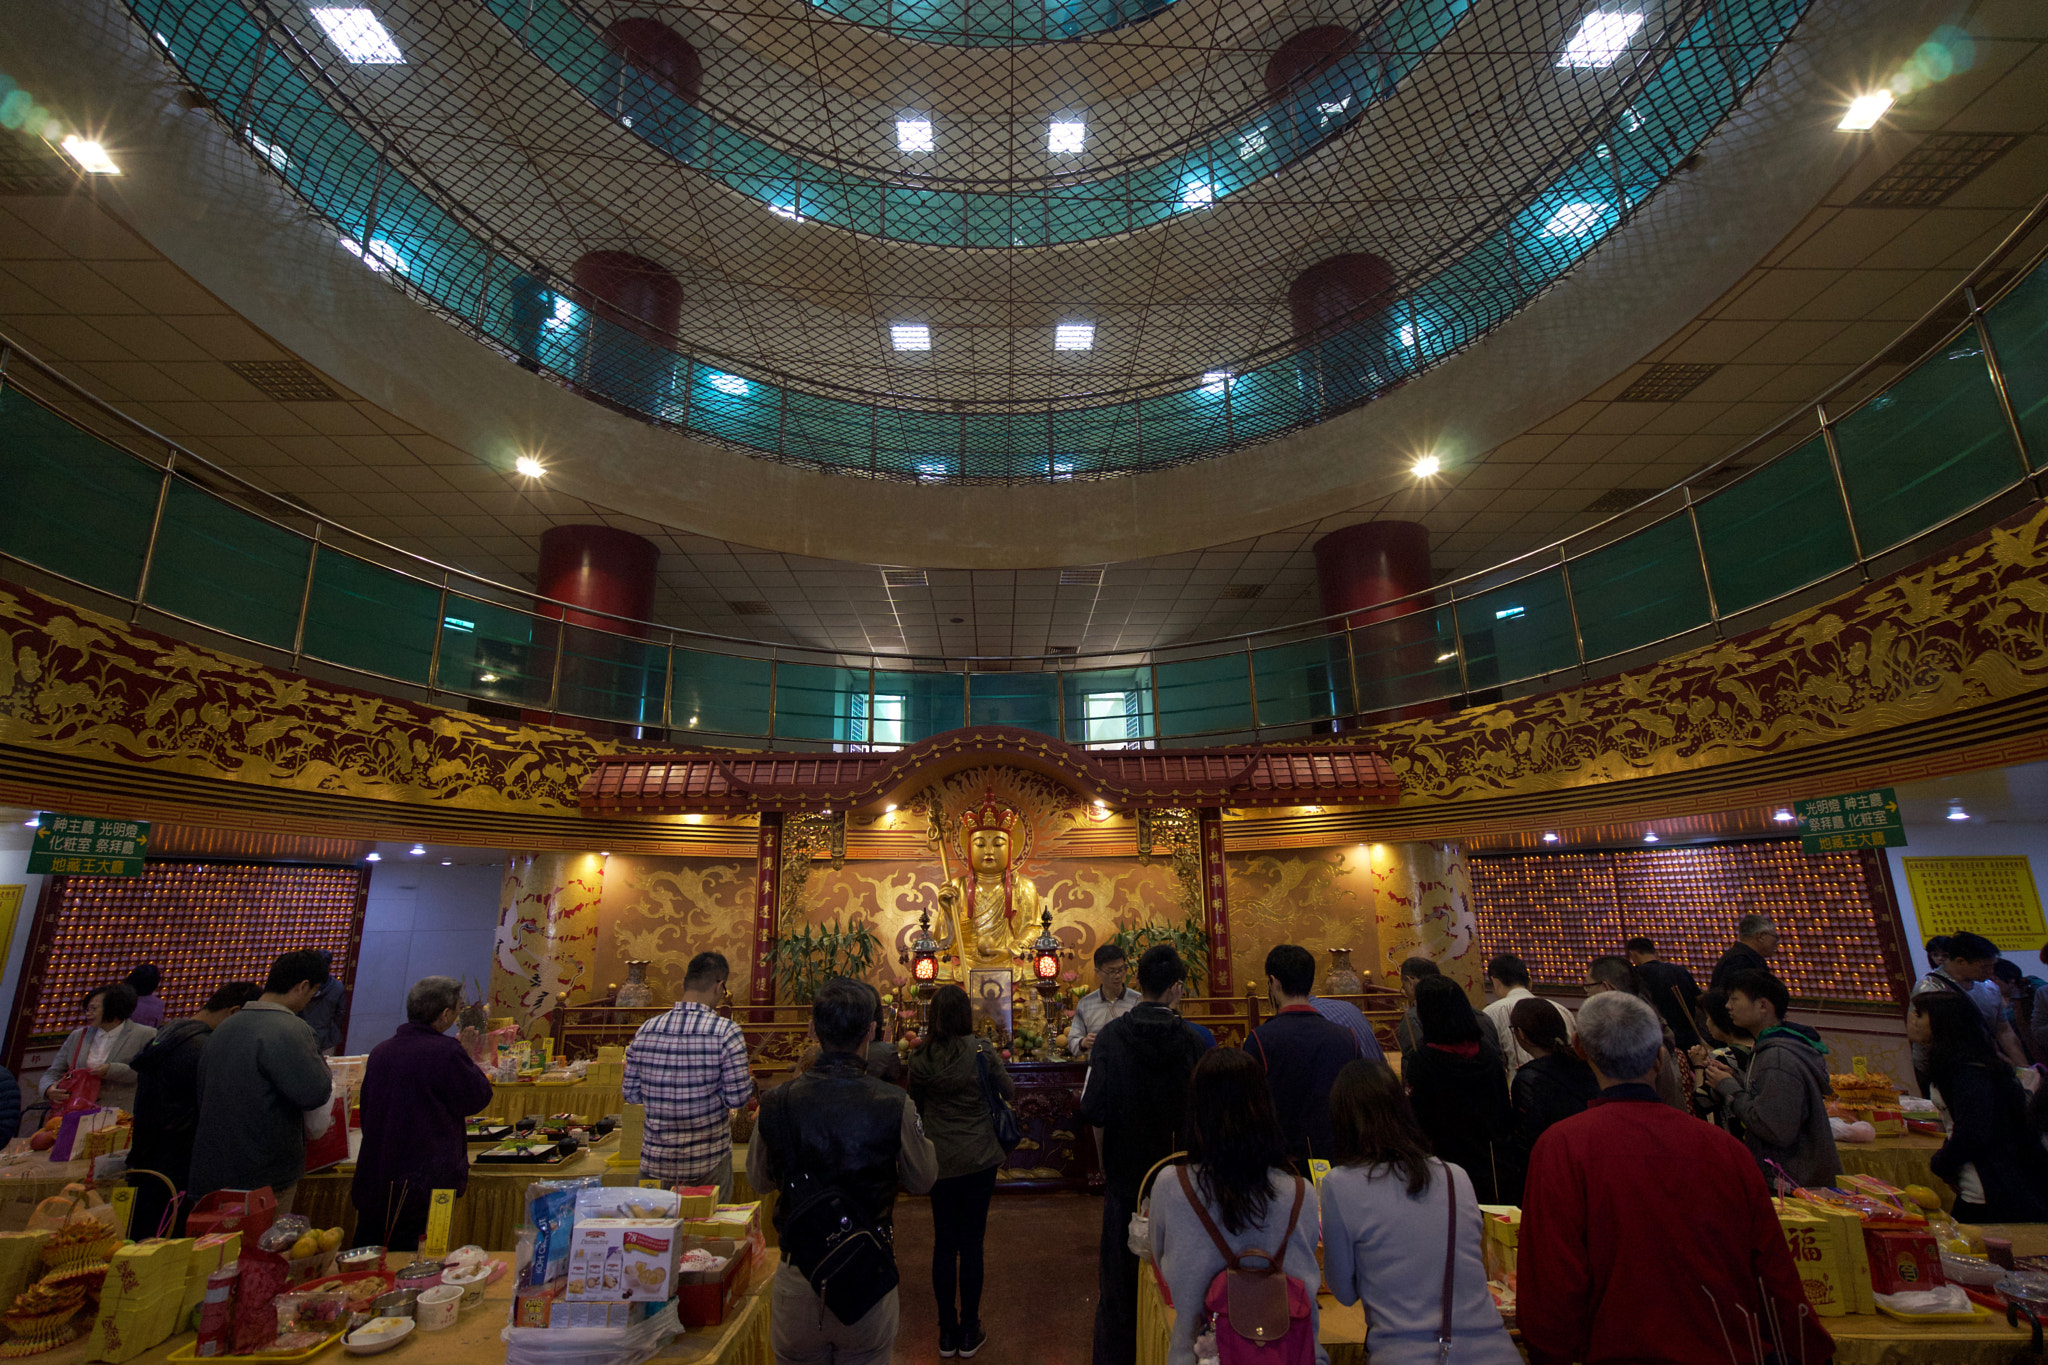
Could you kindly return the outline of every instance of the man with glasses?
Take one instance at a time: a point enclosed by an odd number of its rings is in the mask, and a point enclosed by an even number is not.
[[[1099,988],[1079,1000],[1067,1037],[1067,1047],[1070,1054],[1078,1056],[1092,1050],[1102,1029],[1111,1021],[1124,1015],[1138,1004],[1139,993],[1126,987],[1128,963],[1124,949],[1112,941],[1098,947],[1092,956]]]
[[[622,1091],[624,1102],[643,1104],[646,1110],[639,1176],[669,1187],[676,1185],[717,1185],[719,1202],[730,1202],[733,1182],[731,1131],[732,1111],[749,1103],[755,1094],[742,1031],[735,1022],[715,1012],[727,995],[729,964],[720,952],[702,952],[688,963],[682,996],[672,1009],[643,1023],[626,1052]]]

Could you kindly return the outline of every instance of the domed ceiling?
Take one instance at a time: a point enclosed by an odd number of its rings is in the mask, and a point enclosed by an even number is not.
[[[920,482],[1043,480],[1128,473],[1218,455],[1356,407],[1470,345],[1559,278],[1648,200],[1738,102],[1804,12],[1805,0],[1047,0],[734,0],[717,8],[547,0],[285,5],[258,0],[129,0],[132,12],[243,141],[371,268],[472,335],[598,402],[767,457]]]

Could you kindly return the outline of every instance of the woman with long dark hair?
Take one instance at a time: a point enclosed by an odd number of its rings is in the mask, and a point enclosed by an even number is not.
[[[1167,1365],[1195,1365],[1194,1339],[1209,1319],[1202,1306],[1212,1280],[1227,1264],[1204,1218],[1237,1254],[1256,1248],[1280,1258],[1282,1272],[1303,1282],[1310,1337],[1319,1329],[1314,1299],[1319,1274],[1314,1254],[1321,1227],[1316,1196],[1306,1179],[1292,1173],[1262,1066],[1240,1048],[1217,1048],[1204,1055],[1191,1075],[1186,1126],[1190,1144],[1187,1165],[1162,1171],[1151,1190],[1150,1221],[1153,1256],[1178,1312]],[[1318,1345],[1317,1361],[1328,1360]]]
[[[1505,1069],[1483,1053],[1476,1016],[1462,987],[1447,977],[1426,978],[1417,984],[1415,1002],[1424,1042],[1404,1071],[1415,1117],[1437,1155],[1466,1169],[1482,1203],[1519,1204],[1522,1172],[1511,1139],[1513,1115]]]
[[[995,1051],[973,1035],[972,1002],[959,986],[947,984],[935,992],[928,1009],[929,1036],[908,1062],[908,1090],[937,1153],[939,1177],[929,1193],[933,1224],[932,1285],[938,1305],[941,1357],[972,1358],[987,1339],[978,1315],[984,1280],[984,1238],[997,1171],[1005,1159],[980,1082],[984,1068],[1007,1098],[1015,1095],[1014,1084]]]
[[[1511,1086],[1517,1158],[1524,1168],[1537,1139],[1553,1124],[1582,1112],[1599,1093],[1599,1083],[1588,1064],[1576,1054],[1566,1036],[1562,1017],[1546,1000],[1530,999],[1516,1002],[1510,1018],[1515,1041],[1531,1059],[1518,1069]]]
[[[2048,1221],[2048,1156],[2027,1117],[2027,1102],[2010,1062],[2000,1055],[1974,999],[1945,991],[1913,997],[1907,1019],[1907,1038],[1928,1048],[1929,1093],[1943,1113],[1948,1139],[1930,1162],[1931,1170],[1956,1190],[1955,1219],[1968,1223]]]
[[[1435,1365],[1444,1313],[1444,1267],[1451,1260],[1450,1316],[1453,1360],[1460,1365],[1521,1365],[1489,1292],[1481,1252],[1482,1225],[1478,1198],[1469,1174],[1458,1166],[1434,1158],[1400,1082],[1383,1062],[1353,1061],[1340,1072],[1330,1094],[1336,1164],[1321,1185],[1325,1282],[1340,1304],[1363,1303],[1370,1330],[1372,1365]],[[1557,1011],[1542,1001],[1522,1001],[1552,1016]]]

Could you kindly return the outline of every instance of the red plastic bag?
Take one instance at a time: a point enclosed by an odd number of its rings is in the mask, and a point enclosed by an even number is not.
[[[66,1091],[68,1097],[63,1105],[51,1112],[50,1117],[60,1117],[76,1112],[99,1108],[98,1101],[101,1084],[100,1076],[89,1071],[74,1068],[67,1073],[56,1088]]]

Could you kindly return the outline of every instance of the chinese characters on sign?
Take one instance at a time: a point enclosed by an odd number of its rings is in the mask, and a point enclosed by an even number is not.
[[[1964,931],[1982,935],[2003,949],[2030,946],[2048,936],[2041,905],[2027,856],[1981,857],[1907,857],[1902,860],[1922,939]]]
[[[142,875],[150,831],[149,822],[42,812],[26,869],[31,874],[122,876]]]
[[[1893,790],[1884,788],[1795,802],[1793,807],[1805,852],[1810,854],[1908,845]]]

